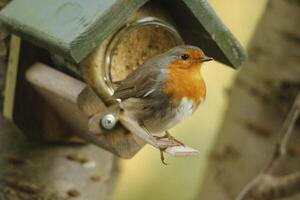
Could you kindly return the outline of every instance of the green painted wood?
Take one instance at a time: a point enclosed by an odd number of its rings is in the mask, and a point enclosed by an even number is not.
[[[168,10],[174,19],[177,25],[177,27],[184,40],[188,44],[192,44],[201,47],[208,55],[212,56],[216,60],[233,67],[236,68],[246,59],[246,54],[244,50],[240,44],[230,31],[217,15],[206,0],[161,0],[158,2],[162,2],[166,10]]]
[[[0,19],[14,32],[36,44],[53,52],[61,54],[75,62],[79,62],[91,52],[95,47],[120,26],[130,16],[132,12],[136,10],[146,2],[146,0],[60,0],[14,0],[3,9],[0,13]]]

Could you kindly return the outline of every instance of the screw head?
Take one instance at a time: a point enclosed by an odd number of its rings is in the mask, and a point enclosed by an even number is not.
[[[104,116],[101,120],[101,127],[107,130],[110,130],[114,128],[117,122],[117,120],[115,116],[111,114],[108,114]]]

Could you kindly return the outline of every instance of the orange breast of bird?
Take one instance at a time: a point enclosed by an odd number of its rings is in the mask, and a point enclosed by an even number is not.
[[[177,102],[185,98],[192,101],[195,105],[199,105],[206,95],[206,88],[205,83],[201,75],[200,69],[201,65],[192,63],[190,66],[183,66],[181,62],[178,63],[174,62],[169,67],[169,73],[167,79],[165,80],[163,89],[164,93],[170,95],[173,101]]]

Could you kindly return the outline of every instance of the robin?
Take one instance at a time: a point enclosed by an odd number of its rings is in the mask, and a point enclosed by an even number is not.
[[[122,107],[132,119],[136,120],[149,134],[155,135],[166,131],[192,114],[205,98],[206,94],[206,87],[200,71],[202,63],[213,60],[213,58],[206,56],[200,48],[188,45],[183,45],[175,47],[164,53],[153,57],[140,66],[123,80],[118,83],[119,84],[113,95],[115,98],[120,100]],[[163,162],[163,150],[161,149],[161,158]]]

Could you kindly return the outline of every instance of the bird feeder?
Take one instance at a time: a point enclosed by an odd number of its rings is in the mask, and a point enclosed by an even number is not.
[[[146,142],[158,148],[158,143],[148,136],[142,134],[143,130],[135,122],[123,115],[111,106],[113,101],[112,97],[115,87],[115,82],[123,79],[146,60],[171,48],[184,43],[200,47],[206,54],[231,67],[237,68],[245,58],[245,53],[238,42],[206,1],[174,0],[149,1],[143,0],[116,0],[112,1],[100,0],[63,0],[59,1],[21,0],[12,0],[0,13],[0,19],[14,35],[11,40],[4,108],[4,115],[9,118],[29,137],[57,141],[81,142],[85,141],[93,143],[123,158],[129,158],[136,154]],[[166,152],[173,155],[191,155],[198,152],[185,146],[167,148]],[[163,144],[171,141],[159,141]],[[116,116],[119,120],[122,123],[117,123]]]

